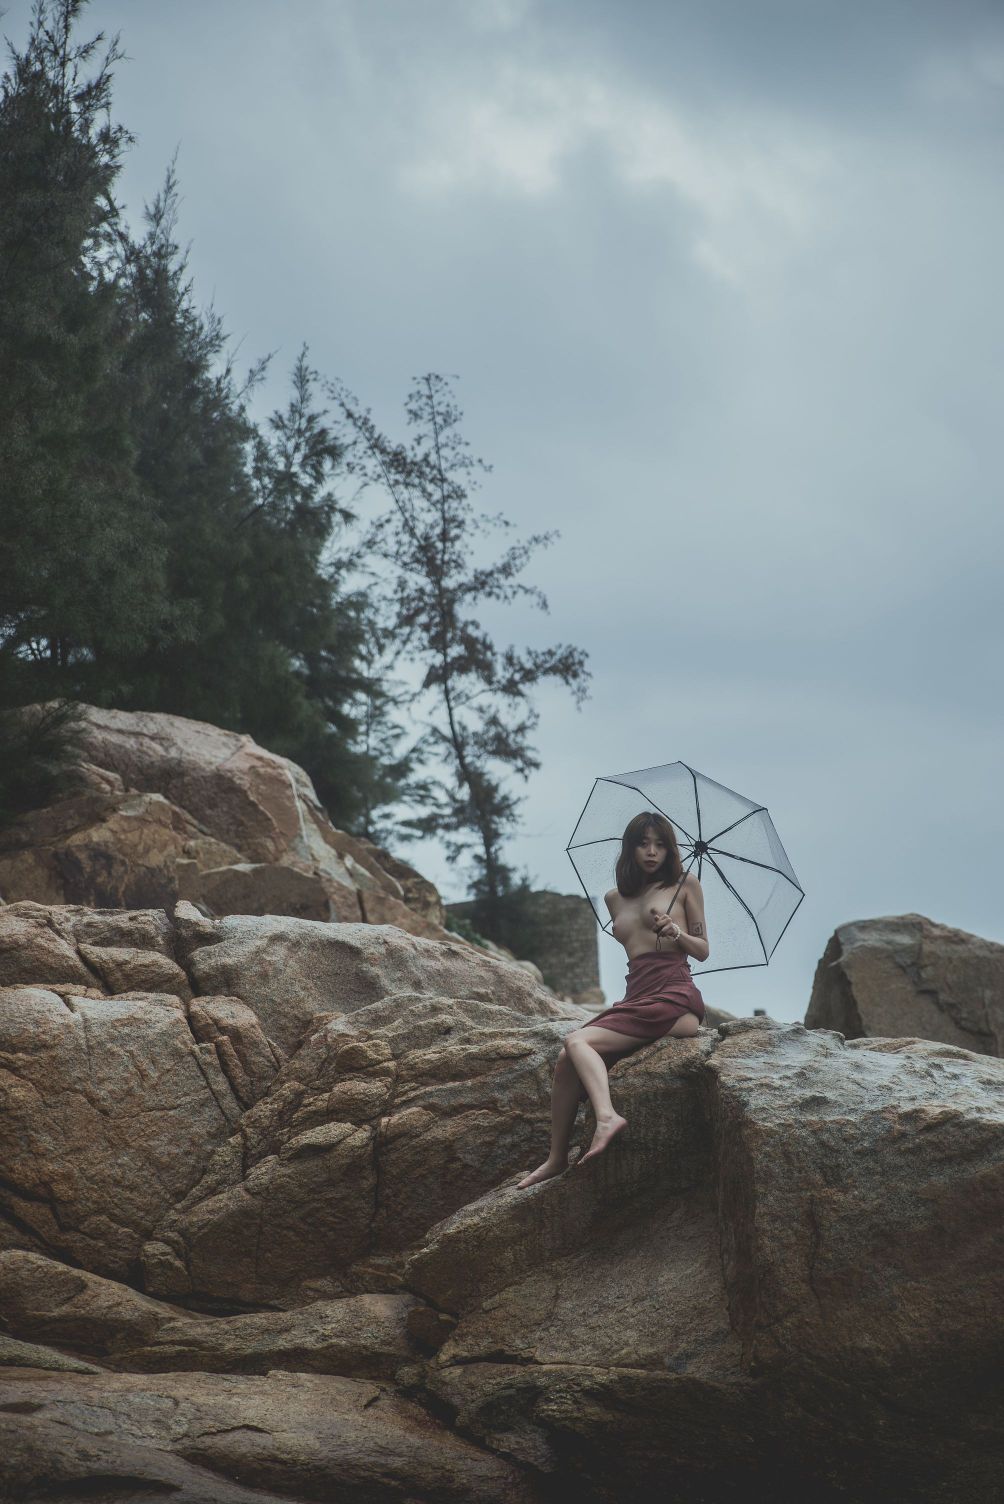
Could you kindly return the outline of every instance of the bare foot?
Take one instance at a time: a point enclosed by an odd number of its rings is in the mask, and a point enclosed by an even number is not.
[[[555,1162],[548,1158],[542,1165],[518,1182],[517,1188],[524,1188],[563,1173],[567,1168],[567,1160]]]
[[[627,1128],[627,1120],[615,1113],[610,1117],[599,1121],[593,1136],[589,1150],[576,1161],[576,1166],[581,1165],[604,1150],[615,1136]]]

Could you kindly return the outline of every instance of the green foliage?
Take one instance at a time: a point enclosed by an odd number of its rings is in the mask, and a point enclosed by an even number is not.
[[[391,696],[370,674],[367,663],[374,617],[368,594],[345,585],[352,559],[343,537],[351,516],[336,500],[332,482],[342,451],[313,396],[317,379],[303,347],[293,369],[290,402],[258,425],[246,405],[269,364],[261,359],[239,385],[219,314],[196,307],[185,255],[177,244],[178,190],[173,162],[136,238],[125,230],[113,193],[129,133],[110,123],[112,66],[122,55],[115,40],[99,58],[102,35],[78,45],[72,35],[83,0],[39,0],[25,50],[12,52],[0,102],[0,365],[5,391],[0,428],[0,705],[65,696],[128,709],[164,710],[238,729],[306,766],[334,820],[349,827],[377,828],[380,807],[395,799],[407,774],[407,757],[392,753]]]
[[[329,388],[346,422],[353,446],[347,467],[367,484],[381,489],[391,505],[371,526],[365,545],[391,568],[391,588],[386,602],[393,635],[423,670],[424,728],[414,753],[436,769],[427,781],[423,807],[405,822],[415,834],[442,838],[450,859],[472,858],[476,887],[490,911],[513,885],[513,871],[503,859],[503,843],[517,821],[520,801],[506,785],[506,774],[525,779],[540,765],[530,739],[539,719],[531,700],[532,691],[548,677],[562,681],[581,704],[589,675],[582,650],[565,644],[538,650],[499,649],[473,612],[482,603],[524,600],[546,611],[545,596],[518,578],[532,554],[557,536],[546,532],[513,544],[484,566],[475,562],[479,542],[488,532],[513,526],[500,514],[476,513],[472,498],[488,465],[472,456],[459,428],[462,416],[447,379],[431,373],[414,384],[406,402],[407,421],[414,430],[410,444],[394,443],[378,430],[371,417],[342,386]]]
[[[464,917],[475,930],[508,949],[517,957],[533,959],[547,951],[549,938],[547,926],[533,897],[535,886],[531,878],[524,872],[501,894],[493,896],[483,886],[476,892]]]
[[[76,734],[79,723],[78,707],[69,702],[52,702],[19,710],[0,708],[0,827],[27,811],[43,806],[70,787],[77,746]]]
[[[23,55],[14,53],[0,93],[0,382],[4,395],[0,427],[0,653],[31,663],[36,697],[90,693],[101,678],[101,661],[156,632],[170,611],[164,591],[162,534],[135,470],[132,436],[124,419],[128,330],[108,262],[118,217],[110,193],[128,134],[108,121],[112,64],[118,55],[113,43],[90,79],[83,76],[104,36],[76,46],[70,35],[81,0],[64,0],[56,6],[37,6],[31,38]]]
[[[127,230],[114,196],[122,158],[133,137],[111,119],[112,66],[123,57],[116,39],[74,40],[84,0],[37,0],[25,49],[13,49],[0,89],[0,505],[0,709],[64,698],[123,708],[167,711],[242,731],[306,767],[335,822],[381,843],[431,834],[444,838],[450,857],[472,856],[477,886],[491,906],[515,884],[502,850],[520,807],[506,780],[535,770],[533,689],[546,678],[559,678],[581,700],[588,675],[582,650],[565,645],[539,650],[499,649],[476,617],[479,604],[525,600],[546,610],[544,595],[518,578],[533,552],[556,536],[542,533],[511,546],[483,568],[473,563],[482,535],[512,524],[474,511],[471,499],[484,464],[470,456],[448,381],[431,374],[415,385],[405,404],[412,442],[391,444],[343,389],[327,387],[348,433],[350,455],[317,395],[321,382],[303,346],[292,369],[290,401],[257,423],[248,406],[268,367],[267,356],[238,382],[221,316],[196,306],[185,254],[177,242],[178,190],[173,162],[137,236]],[[391,505],[353,544],[353,514],[339,501],[336,482],[354,473],[383,487]],[[52,723],[38,769],[57,765],[56,742],[69,728]],[[418,733],[409,726],[416,695],[403,684],[417,664],[422,676]]]
[[[367,677],[361,659],[367,631],[367,601],[341,587],[347,563],[333,553],[334,538],[352,517],[335,499],[331,481],[342,451],[313,400],[317,379],[303,346],[293,368],[290,402],[258,428],[248,416],[246,400],[266,369],[263,360],[240,389],[225,355],[226,337],[219,315],[195,308],[184,255],[176,242],[177,186],[172,164],[161,192],[147,211],[147,233],[141,241],[121,244],[121,283],[128,291],[135,332],[130,352],[132,380],[131,423],[138,440],[137,468],[156,503],[167,541],[168,580],[177,623],[125,667],[127,678],[114,686],[115,703],[170,711],[248,732],[264,745],[305,765],[335,820],[351,826],[358,822],[365,792],[383,773],[359,748],[356,700],[367,691]]]
[[[480,933],[466,916],[447,911],[444,922],[444,927],[448,930],[459,935],[471,943],[486,948],[486,937]]]

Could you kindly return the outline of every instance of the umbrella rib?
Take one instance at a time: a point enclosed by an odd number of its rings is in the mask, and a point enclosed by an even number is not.
[[[668,814],[657,802],[652,799],[650,794],[636,785],[630,785],[614,779],[600,776],[594,780],[594,785],[599,782],[607,782],[622,788],[628,788],[637,793],[644,800],[650,804],[652,808],[661,814],[683,833],[687,841],[693,844],[694,839],[687,828],[678,820]],[[691,774],[694,783],[695,801],[697,806],[698,820],[698,839],[700,839],[700,806],[694,770],[690,769],[689,765],[683,764]],[[620,837],[611,837],[606,839],[616,840]],[[595,844],[584,842],[580,845]],[[572,848],[566,846],[566,851]]]
[[[690,860],[681,873],[670,908],[696,860],[699,881],[703,874],[703,860],[705,855],[719,877],[747,914],[755,930],[764,960],[727,966],[694,968],[696,973],[743,969],[770,963],[761,929],[749,905],[714,858],[715,842],[758,813],[768,814],[766,806],[756,806],[711,837],[706,843],[703,838],[703,820],[697,772],[686,763],[678,763],[690,773],[693,785],[698,834],[696,840],[687,829],[670,815],[642,788],[611,776],[597,777],[581,811],[571,838],[565,850],[571,861],[581,888],[603,932],[612,935],[613,916],[602,917],[571,853],[594,845],[617,844],[623,837],[611,836],[576,843],[575,838],[600,781],[631,790],[668,821],[684,838],[679,844],[690,847]],[[771,949],[773,953],[805,896],[788,862],[789,873],[774,865],[717,847],[717,854],[771,872],[787,881],[800,895]],[[695,849],[698,843],[704,848],[700,853]]]
[[[702,819],[700,802],[696,772],[688,765],[684,764],[690,772],[694,789],[695,804],[696,808],[698,825],[698,831],[697,840],[703,839],[702,830]]]
[[[718,847],[709,847],[709,850],[714,850],[719,854],[749,864],[756,865],[764,870],[771,870],[792,884],[792,879],[783,870],[769,864],[760,862],[755,859],[730,852]],[[804,896],[804,892],[796,880],[792,885]]]
[[[776,949],[785,931],[793,918],[805,896],[804,890],[800,890],[800,896],[789,917],[782,929],[775,942],[771,954]]]
[[[734,969],[752,969],[760,966],[770,964],[766,961],[755,962],[739,963],[732,966],[711,968],[697,967],[693,968],[693,975],[704,975]]]
[[[581,823],[599,779],[594,778],[594,783],[586,800],[581,811],[572,834],[572,841]],[[567,852],[570,847],[566,847]]]
[[[592,898],[573,860],[572,865],[578,879],[583,892],[594,914],[594,916],[602,929],[606,929],[608,923],[612,923],[611,919],[604,921],[593,903]]]
[[[711,839],[713,842],[719,840],[721,836],[736,828],[740,824],[754,815],[761,812],[768,813],[766,806],[760,806],[749,811],[730,825],[715,834]]]
[[[709,859],[722,880],[747,912],[755,928],[765,959],[765,963],[769,960],[760,930],[755,917],[742,897],[730,882],[713,857],[708,853]]]
[[[635,794],[640,794],[641,798],[647,800],[652,809],[657,809],[663,817],[669,820],[670,826],[677,826],[693,845],[693,837],[687,827],[679,825],[679,820],[673,820],[672,815],[667,815],[662,806],[657,804],[650,794],[646,794],[644,789],[639,787],[635,784],[618,784],[618,788],[633,788]],[[700,806],[697,806],[697,830],[700,830]],[[607,779],[603,782],[613,782],[613,779]],[[691,774],[691,778],[693,778],[693,770],[688,770]],[[688,765],[684,763],[684,767]]]

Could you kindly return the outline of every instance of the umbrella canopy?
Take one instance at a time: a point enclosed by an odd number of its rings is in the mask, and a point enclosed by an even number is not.
[[[609,934],[611,921],[603,895],[616,886],[615,870],[624,831],[630,820],[646,809],[664,815],[674,827],[685,874],[695,868],[704,893],[706,929],[710,952],[707,963],[690,962],[694,973],[766,965],[804,895],[765,806],[750,800],[678,761],[667,765],[597,778],[566,850],[600,925]]]

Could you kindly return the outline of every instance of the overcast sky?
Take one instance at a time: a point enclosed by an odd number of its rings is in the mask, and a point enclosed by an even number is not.
[[[526,574],[548,594],[552,613],[491,618],[500,639],[576,642],[590,653],[593,695],[580,712],[557,690],[539,697],[541,770],[528,786],[524,829],[509,853],[545,886],[576,890],[564,848],[595,776],[679,759],[768,807],[806,896],[768,967],[699,978],[709,1005],[802,1018],[823,945],[840,922],[912,911],[1002,941],[1002,442],[1004,9],[967,0],[454,0],[92,0],[80,32],[122,30],[115,113],[137,136],[118,189],[137,216],[176,150],[196,293],[221,311],[245,362],[275,349],[269,407],[285,397],[287,372],[305,339],[314,365],[351,386],[385,427],[401,431],[400,404],[411,377],[431,369],[457,374],[470,442],[495,467],[481,499],[528,531],[555,526],[562,537]],[[610,1000],[622,996],[623,950],[602,936],[603,980]],[[465,896],[434,849],[416,859],[450,898]],[[21,44],[30,6],[8,0],[1,30]]]

